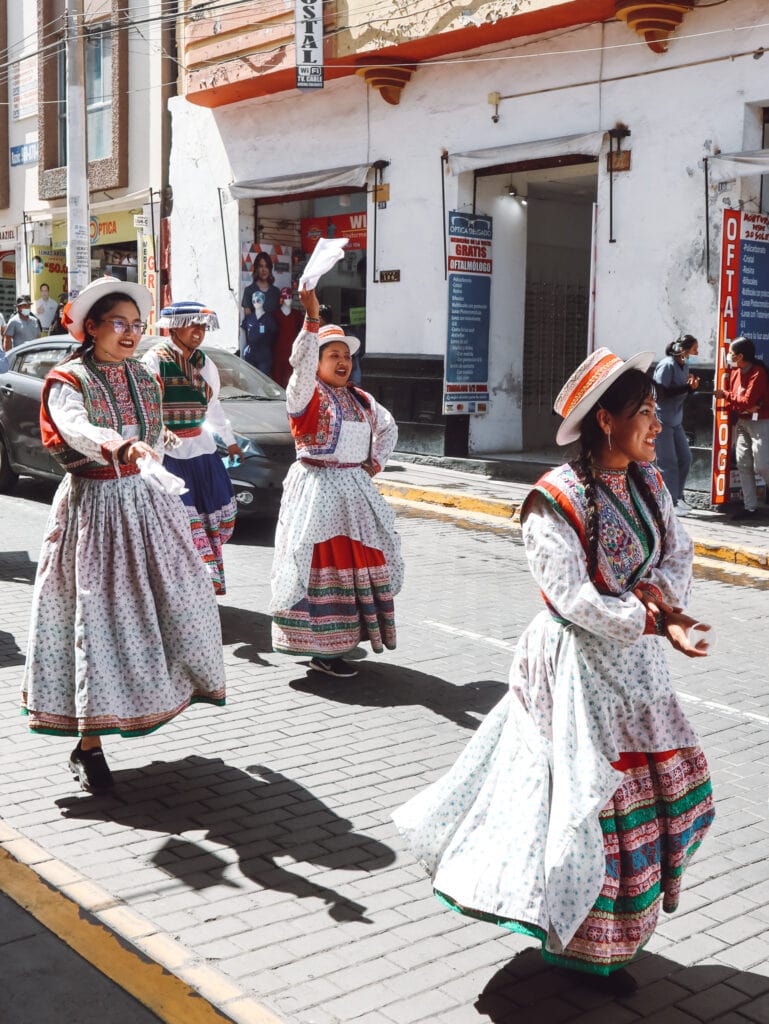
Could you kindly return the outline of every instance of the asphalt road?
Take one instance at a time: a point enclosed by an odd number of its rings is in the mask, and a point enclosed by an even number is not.
[[[663,922],[633,969],[642,986],[635,996],[609,1008],[604,996],[575,986],[544,968],[531,940],[449,913],[432,898],[428,881],[401,845],[390,819],[390,811],[446,769],[504,689],[514,640],[541,605],[516,533],[509,525],[398,506],[408,580],[396,604],[399,650],[377,657],[360,650],[359,678],[344,682],[308,675],[303,661],[271,653],[267,610],[272,527],[242,521],[226,553],[228,593],[220,602],[228,677],[228,708],[194,708],[146,739],[105,741],[119,785],[113,798],[91,798],[75,792],[65,767],[70,741],[28,735],[16,708],[34,570],[51,488],[23,481],[16,495],[0,497],[2,620],[0,633],[1,767],[5,781],[0,817],[180,945],[192,967],[211,966],[287,1024],[406,1024],[410,1022],[552,1024],[559,1021],[764,1022],[769,1019],[769,699],[767,695],[769,581],[721,569],[698,572],[691,610],[717,627],[718,645],[709,659],[693,662],[671,653],[677,684],[712,766],[719,818],[689,870],[681,909]]]

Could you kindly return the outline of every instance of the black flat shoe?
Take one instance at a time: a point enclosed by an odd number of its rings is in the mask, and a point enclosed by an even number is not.
[[[80,742],[69,757],[69,767],[75,779],[83,790],[87,792],[97,793],[109,790],[114,784],[113,777],[101,748],[94,748],[87,750],[82,750]]]

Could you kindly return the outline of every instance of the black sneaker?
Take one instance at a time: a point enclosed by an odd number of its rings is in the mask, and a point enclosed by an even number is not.
[[[74,777],[84,791],[96,793],[110,789],[114,783],[113,777],[101,748],[83,750],[79,742],[69,759],[69,767]]]
[[[310,668],[329,675],[340,678],[352,678],[358,675],[357,670],[348,664],[340,657],[328,659],[329,658],[313,657],[310,662]]]

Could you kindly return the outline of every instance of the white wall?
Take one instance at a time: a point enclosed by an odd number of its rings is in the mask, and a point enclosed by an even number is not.
[[[418,68],[396,106],[388,106],[357,77],[334,81],[317,93],[288,92],[207,111],[179,99],[173,101],[172,232],[174,290],[202,296],[219,310],[228,332],[236,331],[237,299],[231,301],[224,276],[217,190],[238,179],[275,176],[384,159],[392,161],[383,174],[392,191],[387,209],[378,211],[376,262],[380,269],[401,269],[399,284],[368,284],[367,308],[368,352],[439,354],[445,347],[447,298],[441,225],[441,154],[609,129],[620,121],[630,126],[631,171],[614,176],[614,243],[609,243],[606,143],[598,165],[596,344],[610,343],[622,356],[647,347],[661,355],[667,342],[683,329],[701,338],[701,359],[710,358],[715,330],[717,292],[704,271],[704,191],[702,158],[719,147],[724,151],[758,147],[759,122],[745,104],[769,104],[769,54],[756,61],[748,52],[766,43],[765,30],[748,26],[766,21],[763,0],[735,0],[727,5],[694,9],[672,40],[668,54],[656,55],[622,23],[596,25],[486,50],[479,61],[447,62]],[[495,216],[490,414],[472,419],[471,439],[474,450],[514,448],[520,444],[521,313],[525,230],[505,219],[511,212],[496,196],[487,195],[479,178],[479,210]],[[720,208],[727,197],[734,205],[756,190],[750,180],[713,199],[711,226],[712,266],[717,268]],[[445,176],[446,208],[470,208],[472,175]],[[237,204],[229,202],[225,211],[233,281],[237,281]],[[486,95],[495,90],[504,96],[496,123]],[[370,278],[374,255],[370,229],[368,261]]]

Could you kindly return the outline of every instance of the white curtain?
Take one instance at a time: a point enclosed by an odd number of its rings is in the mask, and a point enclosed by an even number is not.
[[[597,131],[589,133],[531,141],[449,154],[448,161],[451,173],[455,175],[470,170],[475,170],[498,165],[567,155],[582,154],[597,157],[600,152],[603,143],[605,132]]]
[[[710,181],[716,183],[752,175],[760,175],[769,173],[769,149],[716,155],[708,158],[709,174]]]
[[[320,171],[306,172],[267,179],[253,179],[234,182],[229,187],[233,198],[271,198],[306,192],[317,191],[333,188],[359,188],[365,185],[370,169],[369,164],[331,168]]]

